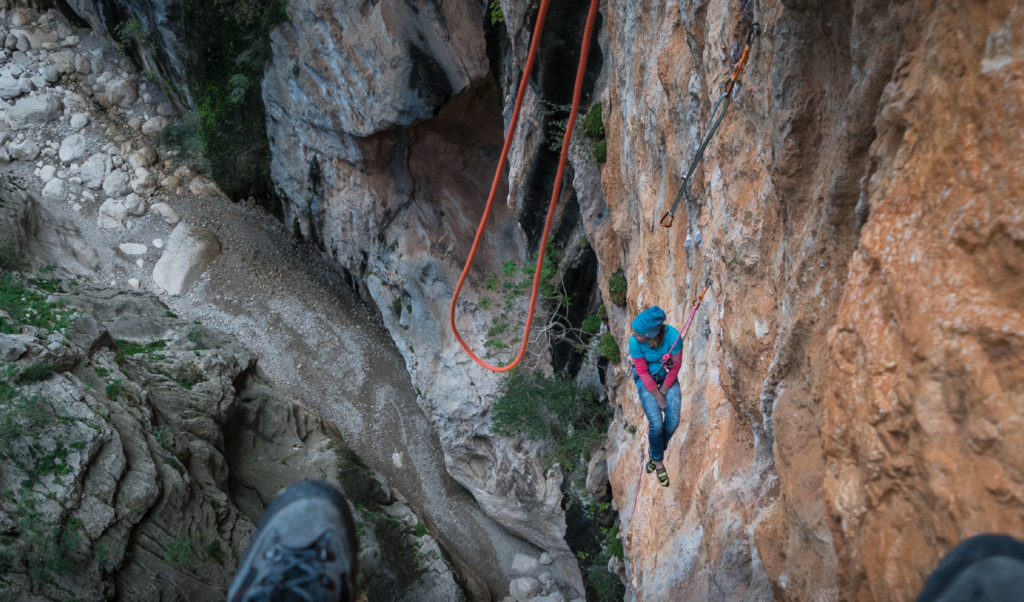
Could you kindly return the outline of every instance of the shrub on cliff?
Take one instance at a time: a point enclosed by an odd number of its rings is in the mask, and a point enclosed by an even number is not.
[[[576,465],[585,465],[591,449],[603,441],[610,416],[609,409],[592,389],[581,387],[574,381],[545,376],[542,372],[516,369],[509,373],[502,382],[500,396],[492,408],[491,432],[509,437],[520,436],[532,441],[549,441],[554,445],[549,459],[571,469]]]
[[[621,267],[609,278],[608,285],[610,295],[610,299],[616,306],[625,306],[626,302],[626,296],[628,284]]]

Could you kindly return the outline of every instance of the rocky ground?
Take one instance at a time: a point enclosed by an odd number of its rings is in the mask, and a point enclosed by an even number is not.
[[[209,178],[200,175],[173,149],[158,147],[155,137],[174,116],[158,88],[121,55],[109,40],[71,27],[55,10],[43,15],[20,9],[0,12],[7,47],[0,62],[0,160],[4,174],[39,198],[42,205],[76,225],[97,256],[83,263],[96,268],[93,282],[157,293],[177,316],[228,331],[258,356],[263,372],[293,399],[334,421],[354,450],[432,520],[452,549],[483,577],[492,596],[504,597],[510,580],[521,575],[511,569],[517,553],[538,557],[540,551],[509,534],[481,511],[471,496],[448,476],[439,443],[417,403],[403,360],[377,318],[321,259],[313,246],[296,241],[275,219],[252,202],[230,203]],[[160,258],[179,257],[170,268]],[[535,593],[553,591],[547,585]]]

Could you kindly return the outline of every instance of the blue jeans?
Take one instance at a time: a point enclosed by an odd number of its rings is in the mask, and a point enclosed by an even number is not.
[[[655,461],[663,461],[664,451],[680,422],[681,404],[681,394],[678,382],[674,383],[665,395],[667,408],[663,411],[660,407],[655,397],[643,384],[639,379],[635,379],[642,407],[646,415],[649,426],[648,434],[651,459]]]

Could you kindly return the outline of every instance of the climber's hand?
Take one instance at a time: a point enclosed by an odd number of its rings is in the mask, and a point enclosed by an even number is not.
[[[660,408],[663,410],[667,409],[667,402],[664,394],[659,388],[652,393],[656,400]]]

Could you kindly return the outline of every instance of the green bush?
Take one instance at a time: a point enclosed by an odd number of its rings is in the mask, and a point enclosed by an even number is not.
[[[602,107],[601,103],[593,103],[590,107],[583,121],[583,128],[585,135],[595,141],[601,139],[605,133],[602,121]]]
[[[595,159],[600,163],[605,163],[607,160],[607,140],[602,140],[594,144],[592,151]]]
[[[165,561],[173,565],[187,564],[193,561],[194,557],[192,540],[183,534],[172,542],[165,551],[164,556]]]
[[[125,359],[131,356],[141,354],[145,354],[148,361],[161,360],[166,357],[155,352],[166,348],[166,342],[162,341],[155,341],[143,344],[122,340],[116,341],[118,349],[115,358],[115,362],[120,365],[124,363]]]
[[[191,390],[195,385],[205,381],[206,379],[205,375],[199,367],[194,365],[189,366],[178,369],[173,378],[180,386],[187,390]]]
[[[532,441],[549,441],[555,443],[551,459],[571,470],[573,466],[585,465],[591,449],[603,441],[610,416],[609,409],[591,389],[580,387],[573,381],[547,376],[540,372],[515,369],[502,380],[500,395],[491,410],[491,432],[505,436],[521,436]]]
[[[600,330],[602,322],[600,316],[597,314],[592,314],[586,318],[581,327],[581,328],[585,333],[590,335],[597,334]]]
[[[607,332],[602,339],[599,348],[600,355],[613,363],[619,363],[621,360],[621,355],[620,348],[614,336],[609,332]]]
[[[0,309],[8,313],[14,321],[31,326],[49,331],[63,331],[70,326],[74,318],[74,310],[65,310],[66,304],[63,300],[53,303],[46,303],[46,297],[27,287],[13,274],[8,274],[0,278]],[[14,324],[6,326],[5,331],[13,328]]]
[[[123,56],[134,45],[143,48],[151,48],[155,45],[152,40],[152,34],[144,28],[141,22],[137,18],[117,24],[114,28],[115,32],[115,37],[118,41],[118,47],[119,51]]]
[[[21,371],[15,379],[17,383],[22,384],[41,382],[53,374],[53,367],[44,363],[36,363],[31,366]]]
[[[608,285],[611,301],[618,306],[625,306],[627,297],[628,284],[621,267],[609,278]]]
[[[122,394],[123,390],[123,381],[120,379],[115,379],[109,384],[105,388],[105,392],[109,399],[115,400]]]
[[[181,120],[168,125],[157,135],[156,142],[161,149],[177,151],[179,155],[179,159],[193,163],[201,170],[206,170],[210,169],[209,161],[204,157],[205,143],[201,130],[204,121],[198,112],[191,111],[184,114]]]

